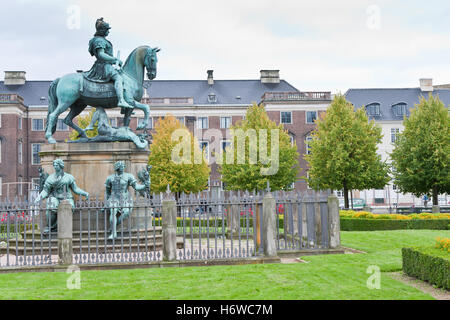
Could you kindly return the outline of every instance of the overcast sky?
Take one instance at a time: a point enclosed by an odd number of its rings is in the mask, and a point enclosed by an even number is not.
[[[84,0],[18,0],[3,2],[0,17],[0,70],[25,70],[29,80],[51,80],[79,69],[88,70],[95,60],[87,51],[89,41],[95,31],[95,18],[103,17],[112,27],[108,39],[113,43],[115,53],[120,49],[122,61],[135,48],[143,44],[160,48],[157,79],[206,79],[208,69],[213,69],[215,79],[258,79],[260,69],[279,69],[281,77],[300,90],[344,92],[349,88],[394,87],[416,87],[420,77],[431,77],[436,84],[450,83],[450,2],[434,0],[386,1],[346,0],[317,0],[313,1],[285,0],[195,0],[184,1],[164,0],[110,0],[106,1]]]

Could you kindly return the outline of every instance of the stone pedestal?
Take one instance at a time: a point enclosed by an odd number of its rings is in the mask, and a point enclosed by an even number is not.
[[[99,200],[103,200],[105,191],[104,183],[109,175],[114,173],[114,163],[117,161],[124,161],[125,165],[125,172],[131,173],[137,178],[138,171],[146,168],[148,161],[149,149],[139,149],[131,142],[106,142],[102,143],[66,143],[46,144],[42,145],[40,154],[41,164],[45,172],[50,174],[54,172],[52,161],[58,158],[63,160],[65,164],[64,171],[74,176],[79,187],[89,193],[91,197],[99,196]],[[74,197],[78,200],[78,195]]]
[[[96,143],[66,143],[46,144],[42,145],[40,154],[42,168],[49,174],[54,173],[53,160],[59,158],[63,160],[65,164],[64,171],[74,176],[78,187],[90,193],[91,201],[98,197],[98,201],[103,201],[105,193],[105,182],[107,177],[114,173],[114,163],[122,160],[125,164],[125,172],[131,173],[138,180],[137,173],[147,166],[149,153],[148,149],[138,149],[133,142],[98,142]],[[137,227],[141,228],[145,223],[143,219],[144,214],[142,208],[133,210],[130,217],[131,223],[133,228]],[[95,213],[91,210],[90,221],[87,221],[88,214],[82,214],[81,228],[86,231],[89,223],[92,230],[95,230],[96,219],[94,217]],[[73,227],[75,231],[80,229],[79,213],[74,213],[74,220]],[[99,224],[99,228],[104,229],[105,219],[104,214],[100,214]],[[148,217],[147,226],[151,226],[151,213],[150,208],[147,215]],[[134,192],[131,186],[129,190],[133,196]],[[79,196],[74,194],[75,200],[78,200]],[[107,227],[109,227],[109,219],[107,219]],[[126,220],[124,227],[129,224]],[[137,226],[133,226],[134,221]]]

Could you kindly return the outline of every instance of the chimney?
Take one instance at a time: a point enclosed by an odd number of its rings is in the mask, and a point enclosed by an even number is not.
[[[432,78],[422,78],[418,81],[420,81],[420,87],[421,91],[428,92],[432,92],[433,90],[433,82]]]
[[[25,84],[26,80],[26,75],[25,77],[26,72],[24,71],[5,71],[4,84],[7,85],[21,85]]]
[[[208,78],[207,76],[208,85],[213,85],[214,83],[213,74],[213,70],[207,70]]]
[[[261,76],[261,83],[279,83],[280,81],[279,74],[279,70],[260,70]]]

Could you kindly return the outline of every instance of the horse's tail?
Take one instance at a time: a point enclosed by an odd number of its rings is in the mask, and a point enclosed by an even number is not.
[[[57,108],[58,104],[58,100],[56,92],[57,86],[59,82],[60,78],[55,79],[50,85],[48,95],[49,93],[49,101],[47,118],[45,131],[47,128],[49,121],[49,115]],[[56,120],[52,127],[52,135],[56,130]]]

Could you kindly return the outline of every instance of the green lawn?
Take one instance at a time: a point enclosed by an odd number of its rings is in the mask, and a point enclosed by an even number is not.
[[[4,299],[432,299],[432,297],[414,288],[392,279],[383,272],[401,271],[401,248],[405,246],[433,245],[436,237],[450,237],[450,231],[416,230],[400,230],[396,231],[341,232],[342,245],[366,251],[367,254],[328,255],[303,257],[310,263],[199,267],[97,271],[81,271],[81,290],[70,290],[66,288],[67,273],[53,273],[28,273],[0,274],[0,297]],[[366,273],[367,267],[373,265],[379,266],[382,272],[380,289],[367,289],[366,282],[370,274]]]

